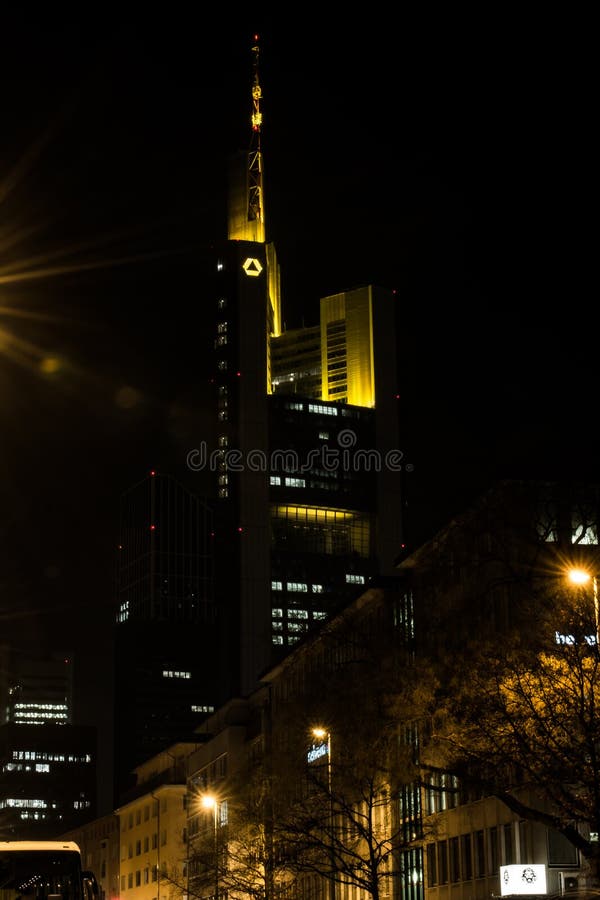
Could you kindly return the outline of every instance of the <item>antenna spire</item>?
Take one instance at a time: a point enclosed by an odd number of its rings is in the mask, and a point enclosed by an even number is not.
[[[263,181],[261,142],[262,113],[260,107],[262,92],[259,77],[259,35],[255,33],[252,47],[253,61],[252,106],[251,123],[252,127],[250,147],[248,157],[248,180],[247,217],[249,222],[257,222],[264,230]]]

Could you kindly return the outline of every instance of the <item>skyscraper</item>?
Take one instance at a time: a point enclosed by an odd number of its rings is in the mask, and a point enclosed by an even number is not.
[[[400,470],[397,411],[395,294],[376,286],[364,286],[321,299],[320,325],[283,332],[280,274],[274,244],[267,239],[263,182],[261,90],[258,67],[259,47],[254,47],[250,149],[246,156],[237,156],[231,165],[228,240],[216,247],[212,275],[206,283],[214,330],[214,411],[216,426],[216,536],[217,606],[223,613],[229,650],[224,677],[231,695],[251,692],[261,672],[376,574],[391,574],[401,541]]]
[[[213,565],[214,579],[202,581],[215,592],[192,608],[187,599],[168,601],[173,580],[160,584],[157,541],[166,540],[175,522],[153,508],[150,494],[161,480],[154,475],[127,500],[137,549],[132,553],[123,537],[117,639],[117,760],[122,772],[176,741],[189,740],[185,717],[174,713],[175,708],[205,710],[254,691],[260,675],[314,627],[365,587],[372,576],[392,573],[400,542],[400,464],[398,446],[394,292],[368,285],[323,298],[319,325],[282,332],[280,272],[274,244],[267,239],[263,183],[261,92],[258,43],[254,47],[249,151],[231,158],[227,237],[197,262],[200,299],[212,332],[211,398],[213,431],[187,456],[191,485],[196,472],[210,470],[212,520],[206,549],[181,526],[162,558],[181,553],[181,544]],[[179,490],[179,504],[201,504]],[[179,673],[165,682],[164,671]]]

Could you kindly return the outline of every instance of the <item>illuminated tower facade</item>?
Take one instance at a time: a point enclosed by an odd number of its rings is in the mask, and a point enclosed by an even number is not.
[[[253,691],[260,674],[304,635],[379,574],[390,574],[401,542],[395,338],[395,293],[369,285],[321,300],[320,326],[282,333],[280,275],[274,245],[267,241],[264,206],[264,169],[260,143],[262,120],[257,41],[254,46],[250,151],[234,160],[230,170],[228,241],[216,247],[208,301],[214,320],[214,411],[217,430],[215,549],[217,606],[221,612],[227,652],[223,667],[231,695]]]

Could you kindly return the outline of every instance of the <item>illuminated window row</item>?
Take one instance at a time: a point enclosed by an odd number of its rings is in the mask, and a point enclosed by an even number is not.
[[[303,583],[286,583],[286,590],[293,592],[308,592],[308,586]],[[271,591],[283,591],[283,582],[278,580],[273,580],[271,583]],[[323,584],[313,584],[311,587],[311,593],[323,593]]]
[[[308,412],[313,413],[338,416],[338,409],[335,407],[331,407],[320,404],[316,404],[308,403]]]
[[[588,545],[599,545],[599,531],[596,510],[586,503],[575,503],[574,507],[570,512],[570,540],[571,544]],[[536,528],[539,538],[545,542],[554,543],[558,542],[559,536],[558,522],[559,518],[559,511],[556,503],[552,500],[548,500],[541,503],[537,515]]]
[[[47,710],[64,710],[68,709],[67,704],[54,704],[32,703],[16,703],[14,706],[15,709],[24,709]]]
[[[31,809],[40,808],[48,808],[48,805],[46,801],[42,799],[6,798],[8,799],[0,799],[0,808],[27,808]]]
[[[87,763],[91,762],[91,754],[73,755],[71,754],[67,755],[60,753],[52,753],[41,751],[13,750],[12,755],[12,760],[35,761],[66,762],[73,763]]]
[[[191,672],[187,671],[181,671],[163,670],[162,675],[164,678],[185,679],[191,679]]]
[[[17,711],[14,717],[17,724],[21,720],[27,720],[29,723],[32,720],[51,720],[55,721],[58,719],[67,719],[69,715],[65,712],[43,712],[30,710],[32,711]]]
[[[191,705],[191,711],[199,713],[210,713],[214,712],[215,707],[210,705]]]
[[[307,610],[299,609],[288,609],[286,612],[288,618],[293,619],[308,619],[309,614]],[[283,613],[282,609],[274,608],[272,611],[272,618],[276,619],[283,617]]]
[[[286,640],[284,641],[284,635],[277,635],[273,634],[272,637],[272,644],[280,646],[286,643],[289,645],[297,643],[300,638],[300,635],[288,635]]]
[[[346,583],[351,584],[365,584],[365,577],[361,575],[346,574],[345,579]]]

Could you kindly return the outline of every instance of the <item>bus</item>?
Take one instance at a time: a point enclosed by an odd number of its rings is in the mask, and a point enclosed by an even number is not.
[[[98,886],[94,873],[82,869],[80,848],[77,843],[70,841],[0,841],[0,900],[98,900]]]

